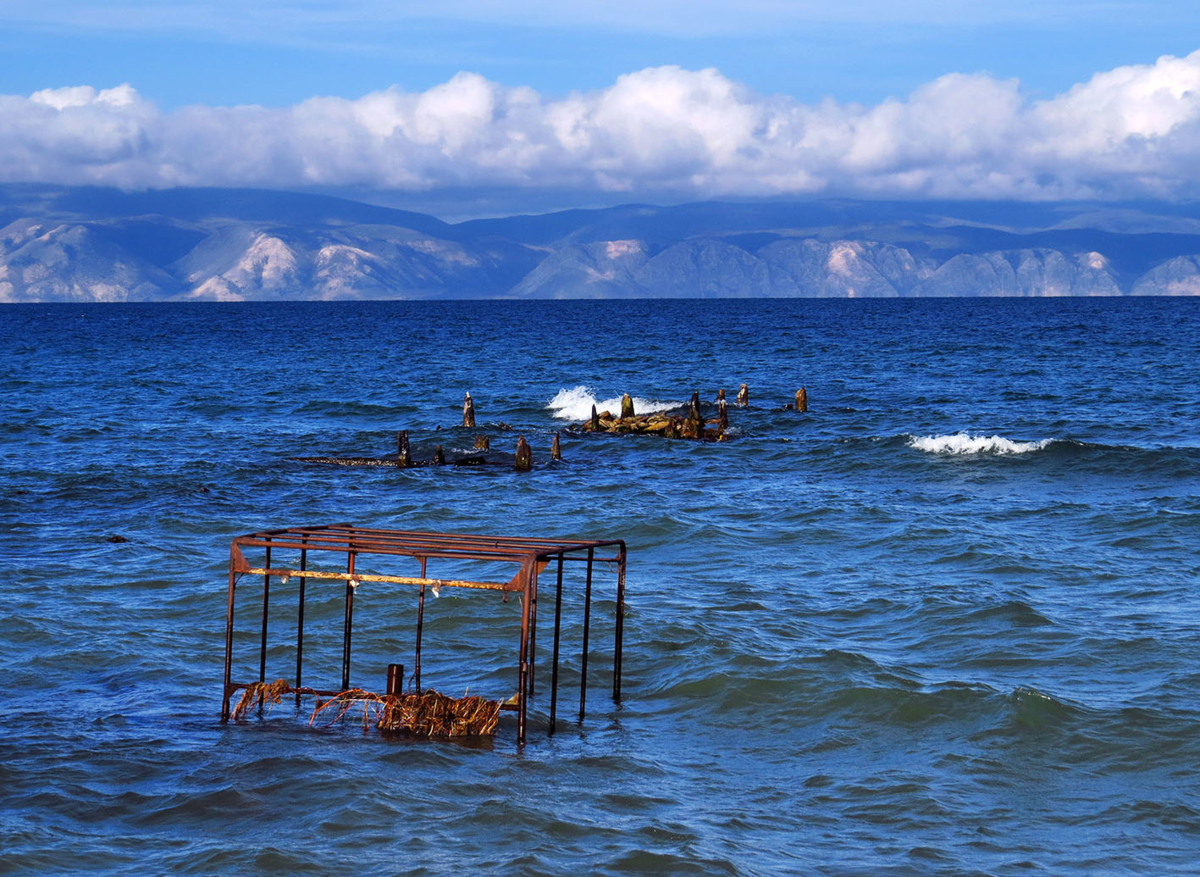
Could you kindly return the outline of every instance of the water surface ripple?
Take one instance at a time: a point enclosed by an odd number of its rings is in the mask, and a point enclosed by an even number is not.
[[[445,873],[862,874],[1191,873],[1200,855],[1200,404],[1200,301],[1144,299],[1092,301],[769,301],[10,306],[0,311],[0,554],[3,558],[0,698],[0,873]],[[587,722],[544,737],[545,694],[535,700],[530,745],[518,753],[509,719],[491,745],[456,745],[381,738],[351,722],[313,727],[287,703],[241,725],[218,723],[229,538],[261,528],[340,521],[380,527],[626,538],[630,552],[625,704],[605,699],[613,595],[600,592]],[[517,605],[445,592],[428,606],[425,681],[449,693],[511,694]],[[737,440],[709,445],[564,434],[564,463],[547,465],[549,439],[581,406],[631,393],[646,405],[679,405],[697,388],[705,399],[750,384],[752,408],[733,412]],[[527,475],[500,468],[407,471],[310,467],[287,459],[310,454],[388,455],[405,427],[418,455],[471,448],[474,432],[455,427],[466,389],[500,451],[518,434],[498,432],[501,420],[529,438],[540,465]],[[353,681],[379,689],[387,661],[411,662],[414,595],[362,588]],[[338,676],[342,606],[337,588],[316,588],[309,607],[311,675]],[[578,581],[567,578],[563,699],[570,704],[579,673]],[[292,675],[294,618],[282,615],[272,635],[269,676]],[[238,676],[255,673],[253,584],[238,616]],[[805,417],[781,409],[804,384],[812,404]],[[296,582],[272,590],[294,600]]]

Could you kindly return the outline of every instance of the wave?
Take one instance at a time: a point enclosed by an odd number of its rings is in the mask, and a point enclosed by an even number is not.
[[[989,436],[973,436],[963,431],[955,434],[919,437],[915,436],[908,436],[908,446],[927,453],[963,455],[980,454],[1013,455],[1028,453],[1042,450],[1052,443],[1052,439],[1036,441],[1016,441],[997,435]]]
[[[619,413],[621,405],[621,396],[600,400],[589,387],[578,385],[571,389],[561,389],[545,406],[552,411],[555,418],[568,420],[581,421],[590,417],[592,405],[599,413],[608,410],[615,414]],[[664,402],[634,396],[633,400],[635,413],[644,414],[668,410],[680,406],[679,402]]]

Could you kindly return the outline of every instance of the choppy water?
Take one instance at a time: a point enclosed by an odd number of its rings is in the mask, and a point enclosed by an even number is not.
[[[986,874],[1195,873],[1200,855],[1200,404],[1200,301],[1141,299],[1090,301],[427,303],[147,306],[11,306],[0,310],[0,556],[0,851],[0,872],[228,873],[441,873]],[[230,537],[265,527],[338,521],[415,529],[626,538],[630,553],[623,708],[604,698],[611,619],[598,620],[588,721],[543,736],[544,696],[535,703],[529,746],[518,753],[510,719],[490,746],[387,740],[352,723],[314,728],[285,703],[261,719],[223,727],[219,714],[226,564]],[[429,606],[425,682],[446,691],[508,696],[514,688],[515,604],[445,593]],[[733,412],[740,439],[722,445],[565,435],[563,464],[545,465],[551,433],[580,411],[629,391],[646,403],[673,404],[747,381],[754,408]],[[468,447],[474,433],[452,428],[468,388],[484,424],[505,421],[530,438],[541,466],[524,476],[503,468],[422,470],[311,468],[285,458],[316,453],[390,454],[397,428],[411,429],[417,454]],[[412,594],[362,590],[358,604],[353,681],[379,689],[387,660],[409,662],[415,609]],[[338,678],[341,585],[309,604],[311,673]],[[291,618],[274,627],[268,677],[292,675]],[[252,633],[239,639],[237,677],[257,674]],[[800,384],[809,388],[810,414],[778,411]],[[565,640],[578,643],[577,597],[570,590]],[[253,625],[253,584],[243,586],[242,629]],[[569,704],[579,656],[570,649],[563,668]]]

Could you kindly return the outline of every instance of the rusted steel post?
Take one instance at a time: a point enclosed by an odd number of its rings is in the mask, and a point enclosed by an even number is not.
[[[551,453],[551,459],[557,461],[561,461],[562,457],[560,435],[557,431],[552,438]]]
[[[527,713],[528,655],[530,623],[531,589],[532,576],[535,568],[533,562],[527,561],[522,566],[523,590],[521,628],[521,636],[519,652],[518,707],[518,745],[523,746],[525,742]]]
[[[557,690],[558,686],[560,646],[562,589],[563,585],[563,571],[564,563],[563,554],[559,553],[558,560],[553,647],[549,734],[554,735],[556,727]]]
[[[623,653],[623,632],[625,601],[625,586],[626,548],[622,541],[618,557],[618,573],[614,659],[613,690],[613,700],[619,703],[621,698],[621,684]]]
[[[386,695],[392,697],[403,695],[404,675],[404,668],[403,664],[390,663],[387,665],[386,686],[385,691]]]
[[[305,611],[306,583],[307,578],[302,576],[299,581],[296,672],[296,679],[295,685],[298,690],[302,685],[303,647]],[[300,571],[306,571],[307,549],[301,549],[299,567]],[[301,538],[302,545],[307,543],[307,535]],[[297,705],[300,700],[300,695],[298,691],[296,695]]]
[[[629,393],[625,393],[622,397],[621,402],[621,412],[620,416],[622,419],[627,418],[631,418],[635,416],[633,400]]]
[[[475,438],[474,450],[489,451],[490,449],[490,439],[484,435],[480,435]]]
[[[415,679],[415,689],[417,693],[422,693],[421,680],[421,657],[423,626],[423,619],[426,587],[423,582],[419,587],[416,639],[414,675]],[[426,578],[426,557],[419,558],[422,579]]]
[[[442,445],[438,445],[435,450],[431,463],[433,466],[441,466],[445,464],[445,457]]]
[[[748,385],[745,383],[741,383],[735,401],[738,406],[744,407],[749,404],[749,400]]]
[[[808,404],[806,388],[802,387],[796,392],[794,407],[797,412],[807,412],[808,408]]]
[[[528,682],[530,697],[535,694],[536,637],[537,630],[538,600],[538,570],[536,560],[533,569],[531,590],[532,596],[530,611],[530,624],[528,670]]]
[[[408,468],[413,466],[409,441],[409,435],[407,430],[399,431],[397,436],[398,446],[398,466],[402,468]]]
[[[475,412],[472,398],[468,390],[465,396],[463,407],[463,420],[462,425],[466,428],[475,428],[476,424]]]
[[[590,429],[593,431],[600,431],[600,422],[595,403],[593,404],[591,409],[590,424]]]
[[[590,617],[594,553],[594,548],[589,548],[587,558],[585,592],[584,620],[582,642],[580,692],[580,700],[579,719],[581,723],[584,719],[585,714],[589,645]]]
[[[729,424],[727,406],[726,400],[722,398],[718,400],[717,404],[718,412],[718,429],[723,432],[729,428]]]
[[[265,682],[265,671],[267,652],[268,620],[268,610],[270,579],[270,575],[264,575],[263,590],[261,628],[260,669],[259,682]],[[265,550],[265,569],[269,569],[271,565],[271,549],[269,545]]]
[[[223,722],[228,721],[230,714],[229,698],[232,681],[232,655],[235,590],[236,586],[235,577],[233,552],[231,547],[231,554],[228,578],[227,611],[226,638],[224,670],[224,689],[221,718]]]
[[[347,569],[348,575],[346,587],[345,604],[344,635],[343,659],[342,690],[349,690],[350,666],[353,610],[354,597],[357,584],[353,578],[355,562],[355,554],[351,551],[348,555]]]
[[[518,440],[515,459],[515,467],[517,471],[530,471],[532,467],[532,456],[531,449],[523,435]]]

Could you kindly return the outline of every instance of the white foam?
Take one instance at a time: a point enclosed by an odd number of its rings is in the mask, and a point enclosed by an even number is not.
[[[548,402],[547,407],[554,412],[553,416],[560,419],[582,421],[590,417],[593,404],[598,412],[609,411],[615,415],[620,413],[621,396],[600,400],[589,387],[579,385],[571,389],[562,389]],[[676,407],[679,403],[657,401],[633,396],[634,409],[637,414],[644,414],[667,410]]]
[[[995,434],[989,437],[981,436],[973,436],[964,432],[946,435],[919,437],[910,437],[908,445],[918,450],[929,453],[966,455],[971,454],[987,454],[1010,455],[1029,453],[1043,449],[1050,443],[1050,439],[1032,442],[1014,441]]]

